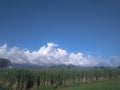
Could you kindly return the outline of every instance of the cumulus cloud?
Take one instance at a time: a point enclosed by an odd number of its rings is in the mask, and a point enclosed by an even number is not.
[[[110,57],[110,60],[108,60],[112,63],[109,64],[112,66],[120,66],[120,57],[118,56],[114,56]]]
[[[47,45],[41,46],[39,50],[30,52],[30,50],[25,49],[21,49],[17,47],[10,48],[9,49],[7,44],[5,44],[1,46],[0,47],[0,57],[2,58],[6,58],[10,59],[12,63],[18,63],[23,64],[21,63],[27,64],[25,63],[29,64],[46,65],[56,65],[63,64],[68,65],[70,64],[78,66],[96,66],[101,65],[116,66],[120,65],[120,58],[116,56],[115,56],[111,58],[109,59],[111,60],[98,60],[97,58],[93,58],[95,57],[91,55],[84,56],[84,54],[80,52],[76,53],[70,52],[72,53],[68,53],[67,51],[60,48],[58,48],[58,45],[54,43],[47,43]]]

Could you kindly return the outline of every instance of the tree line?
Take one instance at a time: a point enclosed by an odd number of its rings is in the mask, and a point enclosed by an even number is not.
[[[4,68],[9,67],[10,63],[10,60],[9,59],[1,58],[0,59],[0,68]]]

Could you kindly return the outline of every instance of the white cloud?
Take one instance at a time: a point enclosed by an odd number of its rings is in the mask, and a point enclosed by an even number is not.
[[[111,61],[110,65],[113,66],[120,66],[120,57],[118,56],[112,56],[110,59],[110,63]]]
[[[68,65],[71,64],[79,66],[92,66],[103,65],[112,66],[116,66],[120,65],[120,57],[116,56],[113,57],[108,60],[99,60],[93,57],[92,55],[84,56],[84,54],[80,52],[76,53],[68,53],[67,51],[57,47],[59,45],[52,43],[48,43],[47,46],[42,46],[39,50],[30,52],[29,50],[25,49],[19,49],[18,47],[8,48],[7,44],[3,44],[5,45],[0,46],[0,57],[2,58],[6,58],[10,59],[12,63],[23,63],[43,65],[53,65],[64,64]]]

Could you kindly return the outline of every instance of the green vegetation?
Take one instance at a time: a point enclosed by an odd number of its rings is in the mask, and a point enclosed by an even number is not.
[[[120,78],[120,69],[118,68],[114,69],[108,68],[95,68],[87,69],[89,68],[81,69],[80,68],[74,69],[70,68],[58,69],[59,68],[55,69],[15,69],[11,68],[13,69],[0,69],[0,87],[5,89],[14,90],[54,90],[58,88],[59,86],[64,85],[70,85],[71,83],[90,82],[104,80],[109,80],[116,79]]]
[[[119,79],[117,80],[109,80],[99,81],[95,81],[87,83],[82,83],[72,84],[64,86],[62,86],[55,90],[120,90],[120,80]]]

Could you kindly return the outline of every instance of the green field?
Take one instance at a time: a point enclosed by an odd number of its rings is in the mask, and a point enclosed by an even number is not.
[[[105,81],[97,81],[89,83],[84,83],[74,84],[63,86],[62,86],[55,90],[120,90],[120,80],[107,80]]]
[[[115,79],[113,80],[96,81],[91,82],[79,83],[73,83],[71,84],[58,86],[56,89],[53,87],[46,87],[35,89],[30,89],[33,90],[120,90],[120,79]]]
[[[0,69],[0,90],[120,90],[119,84],[120,82],[120,69],[118,68],[54,68],[48,69],[50,68],[38,69],[26,69],[14,68],[12,69]]]
[[[118,80],[110,80],[100,81],[96,81],[84,83],[75,83],[67,85],[62,85],[58,87],[55,89],[54,88],[54,87],[49,86],[51,87],[46,87],[35,89],[30,89],[33,90],[120,90],[120,79],[116,79]],[[6,89],[1,89],[0,87],[0,90],[8,90]]]

